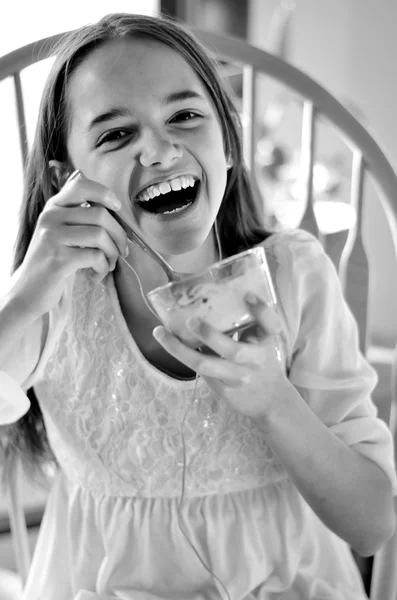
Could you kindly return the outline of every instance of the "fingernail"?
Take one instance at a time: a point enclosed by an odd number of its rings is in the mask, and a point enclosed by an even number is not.
[[[121,202],[117,197],[112,191],[109,191],[108,194],[108,198],[112,204],[115,211],[120,210],[121,206],[122,206]]]
[[[129,249],[128,244],[127,244],[124,250],[123,254],[124,258],[128,257],[129,253]]]
[[[191,317],[193,318],[189,318],[186,323],[189,328],[194,331],[196,331],[200,329],[201,323],[202,323],[200,319],[196,317]]]
[[[153,336],[154,336],[156,340],[161,341],[165,338],[165,332],[163,327],[161,326],[157,326],[153,331]]]
[[[253,306],[257,305],[259,302],[259,298],[251,291],[249,291],[245,296],[245,301]]]
[[[65,185],[68,183],[72,182],[72,181],[81,177],[83,177],[83,175],[81,171],[80,170],[76,170],[71,173],[71,174],[67,179],[65,183]]]

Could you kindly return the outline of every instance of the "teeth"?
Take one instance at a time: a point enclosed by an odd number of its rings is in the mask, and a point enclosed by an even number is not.
[[[159,186],[159,191],[160,189],[161,194],[165,194],[171,191],[171,185],[167,182],[162,182]]]
[[[173,191],[179,191],[182,187],[181,180],[179,179],[173,179],[170,184]]]
[[[164,214],[171,214],[179,212],[184,210],[188,208],[192,203],[193,202],[189,202],[189,203],[182,207],[179,207],[174,209],[170,211],[164,211],[163,215]]]
[[[171,190],[178,191],[183,188],[193,187],[195,184],[195,179],[190,175],[186,176],[178,177],[169,181],[162,182],[158,184],[153,185],[146,188],[137,196],[137,200],[141,202],[150,200],[162,194],[168,194]]]

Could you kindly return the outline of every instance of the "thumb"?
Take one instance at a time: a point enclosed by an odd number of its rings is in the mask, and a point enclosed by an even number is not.
[[[268,305],[259,297],[252,292],[248,292],[245,297],[245,301],[251,313],[265,334],[270,335],[276,335],[280,333],[282,328],[281,320],[274,305]]]

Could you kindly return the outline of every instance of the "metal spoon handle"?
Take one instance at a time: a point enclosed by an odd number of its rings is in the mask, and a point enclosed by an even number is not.
[[[158,252],[148,244],[142,236],[133,228],[115,211],[109,210],[114,219],[119,223],[126,233],[129,240],[137,245],[155,261],[159,264],[164,271],[169,281],[177,279],[176,272],[172,268]]]

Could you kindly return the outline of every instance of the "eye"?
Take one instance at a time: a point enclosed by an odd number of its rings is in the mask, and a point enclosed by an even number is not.
[[[186,110],[180,112],[173,117],[169,122],[185,123],[201,118],[201,115],[193,111],[191,111]]]
[[[96,147],[99,147],[108,144],[125,142],[134,133],[129,130],[119,129],[114,129],[102,135],[96,143]]]

